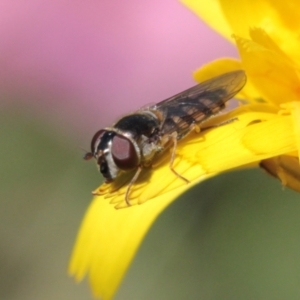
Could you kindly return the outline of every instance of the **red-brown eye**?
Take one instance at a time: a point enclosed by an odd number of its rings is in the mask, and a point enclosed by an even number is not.
[[[132,142],[127,138],[121,135],[117,134],[113,137],[111,151],[112,156],[115,163],[120,169],[124,170],[128,170],[133,169],[137,167],[139,162],[139,158]]]
[[[100,139],[103,134],[104,134],[105,130],[101,129],[102,130],[97,131],[94,135],[91,142],[91,152],[94,153],[95,151],[95,143]]]

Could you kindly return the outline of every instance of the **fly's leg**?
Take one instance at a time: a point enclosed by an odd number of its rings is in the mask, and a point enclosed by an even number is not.
[[[238,121],[238,118],[236,117],[225,121],[218,124],[205,127],[202,128],[202,131],[211,129],[215,128],[229,124],[234,123],[232,122]]]
[[[175,158],[176,154],[177,142],[177,132],[174,132],[173,134],[169,136],[169,137],[173,144],[173,148],[171,156],[170,165],[169,165],[172,172],[178,177],[187,183],[190,183],[190,181],[181,175],[174,169],[173,165]],[[185,135],[186,136],[192,132],[193,131],[197,133],[198,133],[201,131],[200,127],[196,124],[191,124],[190,128],[189,129]]]
[[[200,133],[201,129],[199,125],[195,124],[192,124],[190,128],[192,132],[193,131],[196,133]]]
[[[131,180],[127,188],[125,196],[125,201],[128,206],[131,206],[129,199],[129,195],[130,191],[131,188],[138,178],[142,170],[142,167],[139,166],[135,174]]]
[[[190,183],[190,181],[181,175],[174,169],[173,164],[175,159],[177,144],[177,133],[173,133],[175,134],[170,135],[170,138],[173,144],[172,155],[171,153],[171,158],[169,166],[171,171],[178,177],[187,183]]]

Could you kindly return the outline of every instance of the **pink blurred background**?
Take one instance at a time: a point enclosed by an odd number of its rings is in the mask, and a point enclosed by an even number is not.
[[[67,264],[80,222],[91,200],[91,191],[101,183],[102,178],[92,162],[86,163],[81,158],[82,152],[80,147],[88,149],[92,135],[100,128],[114,122],[117,117],[147,104],[160,101],[193,85],[192,72],[203,64],[220,57],[237,55],[234,47],[210,29],[191,12],[176,0],[129,1],[113,0],[90,1],[41,0],[14,1],[0,0],[0,131],[1,141],[0,154],[1,160],[0,177],[1,186],[0,195],[0,298],[8,300],[57,299],[89,299],[91,294],[85,283],[77,287],[73,280],[67,277]]]
[[[42,1],[36,0],[18,1],[2,0],[0,4],[0,70],[0,89],[3,96],[2,106],[15,106],[17,100],[19,109],[38,113],[40,117],[47,118],[52,123],[54,117],[57,128],[73,127],[79,134],[88,134],[88,138],[100,127],[108,125],[125,112],[131,111],[149,103],[157,102],[189,87],[194,84],[190,73],[203,64],[220,57],[237,55],[234,47],[211,30],[189,10],[176,0],[129,1],[113,0],[91,1],[70,1],[62,0]]]

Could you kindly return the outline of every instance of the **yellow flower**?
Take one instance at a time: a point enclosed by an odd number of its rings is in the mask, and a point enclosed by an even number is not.
[[[245,69],[249,81],[239,96],[247,100],[247,104],[207,121],[204,126],[213,126],[233,119],[236,121],[199,133],[193,133],[177,145],[175,168],[178,173],[189,179],[192,183],[188,184],[175,177],[169,168],[169,153],[156,165],[150,169],[144,170],[138,181],[132,188],[130,194],[130,201],[133,205],[127,208],[124,198],[127,177],[121,178],[111,185],[104,184],[95,191],[95,196],[86,214],[80,229],[69,266],[69,273],[79,280],[88,275],[94,295],[106,299],[111,299],[116,291],[134,255],[148,230],[159,214],[177,197],[192,186],[207,178],[231,169],[248,166],[256,166],[260,164],[285,184],[295,188],[299,187],[297,180],[300,139],[299,64],[299,55],[297,49],[297,6],[288,8],[280,4],[269,1],[209,1],[204,3],[200,1],[187,0],[183,2],[226,37],[235,41],[242,60],[222,59],[205,66],[195,73],[195,80],[200,81],[236,69]]]
[[[214,0],[201,6],[200,1],[190,0],[183,0],[183,3],[191,9],[225,37],[236,44],[241,58],[241,62],[221,60],[207,66],[208,69],[232,65],[236,68],[241,68],[246,70],[248,81],[247,85],[243,92],[244,97],[251,103],[264,102],[267,109],[274,107],[276,113],[280,115],[290,115],[293,125],[293,130],[296,139],[297,151],[290,153],[286,152],[284,156],[272,156],[268,159],[261,162],[261,166],[271,174],[279,178],[283,184],[300,192],[300,168],[298,163],[300,144],[300,127],[299,122],[300,110],[299,97],[300,93],[299,82],[300,59],[299,48],[299,37],[298,33],[299,27],[297,17],[300,9],[297,1],[290,1],[286,3],[279,1],[238,1]]]

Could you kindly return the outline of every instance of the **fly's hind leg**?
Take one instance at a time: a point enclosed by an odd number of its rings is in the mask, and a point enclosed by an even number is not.
[[[202,131],[211,129],[215,128],[229,124],[230,124],[234,122],[239,120],[237,119],[239,118],[235,117],[234,118],[227,120],[215,125],[212,125],[205,127],[202,128]]]

